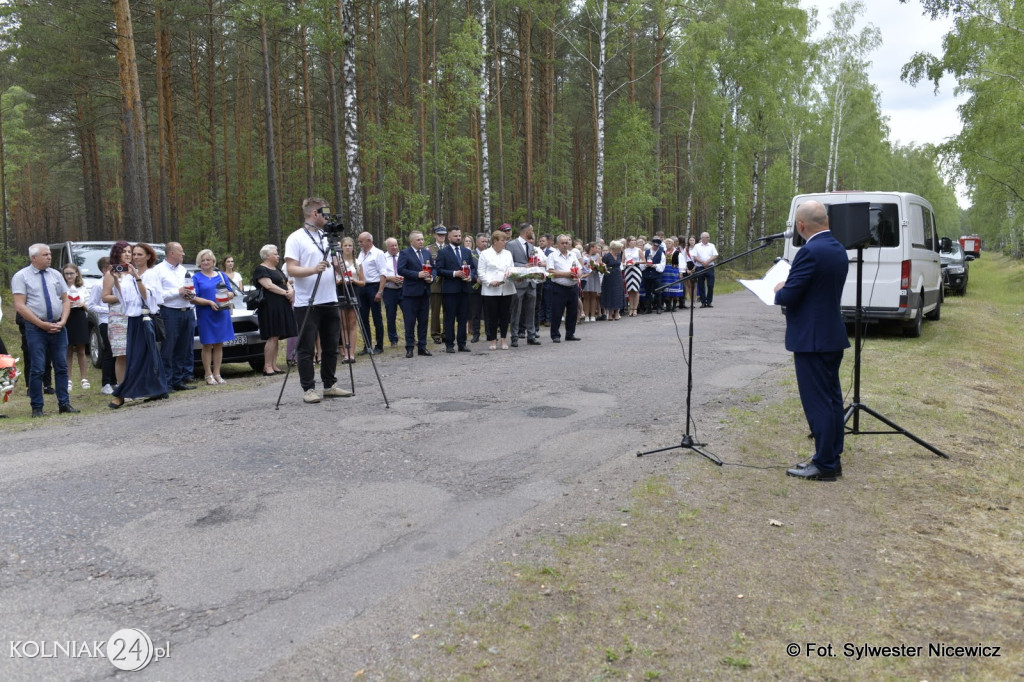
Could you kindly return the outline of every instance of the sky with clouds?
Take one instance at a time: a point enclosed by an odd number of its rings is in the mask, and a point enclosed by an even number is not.
[[[957,110],[959,101],[954,97],[954,81],[947,76],[941,83],[937,95],[931,83],[923,83],[913,86],[900,80],[900,71],[916,52],[942,53],[942,39],[952,23],[947,19],[932,21],[924,12],[918,0],[901,3],[897,0],[864,0],[865,11],[858,22],[858,30],[869,22],[880,29],[883,43],[870,57],[869,78],[880,92],[883,116],[888,118],[891,141],[906,144],[940,143],[959,132],[961,125]],[[824,35],[832,26],[831,14],[840,3],[836,0],[800,0],[805,8],[818,7],[818,35]]]
[[[942,39],[953,23],[947,18],[931,19],[926,15],[919,0],[902,3],[897,0],[863,0],[866,9],[857,22],[857,30],[870,23],[881,30],[882,44],[870,57],[869,78],[880,92],[881,114],[888,119],[891,142],[906,145],[938,144],[959,133],[962,127],[957,108],[965,99],[954,95],[955,80],[947,76],[942,80],[937,94],[929,81],[914,86],[900,80],[901,68],[918,52],[929,52],[936,55],[942,55]],[[840,0],[799,0],[804,9],[817,8],[819,25],[815,37],[821,37],[832,28],[831,13],[840,5]],[[958,199],[962,207],[968,205],[964,187],[958,187]]]

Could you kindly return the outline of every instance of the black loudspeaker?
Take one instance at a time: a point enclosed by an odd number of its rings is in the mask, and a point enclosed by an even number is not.
[[[862,203],[847,203],[831,204],[827,206],[829,224],[833,237],[848,249],[855,249],[868,246],[872,240],[870,221],[870,202]]]

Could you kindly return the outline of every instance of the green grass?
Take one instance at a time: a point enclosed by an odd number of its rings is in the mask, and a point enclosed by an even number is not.
[[[987,256],[972,264],[969,295],[945,300],[941,321],[926,323],[920,339],[885,334],[869,336],[864,349],[863,400],[917,435],[948,450],[951,460],[941,460],[903,436],[858,436],[847,439],[845,479],[833,485],[788,480],[780,470],[719,468],[682,463],[669,472],[636,482],[629,502],[566,538],[539,537],[520,551],[518,566],[497,567],[488,608],[467,608],[458,625],[439,623],[430,636],[445,642],[501,642],[498,655],[461,646],[456,654],[424,655],[380,669],[386,679],[533,679],[542,670],[552,679],[967,679],[996,680],[1011,677],[1024,649],[1019,636],[1019,594],[1024,593],[1024,554],[1018,513],[1024,505],[1024,474],[1021,470],[1024,350],[1024,264]],[[809,449],[799,402],[789,370],[779,370],[776,393],[733,397],[743,406],[729,410],[728,427],[718,434],[726,461],[784,468]],[[874,644],[983,643],[1003,646],[1002,659],[878,659],[857,661],[786,655],[787,641],[841,645],[846,641]],[[852,355],[845,366],[844,387],[849,386]],[[628,508],[628,525],[617,523]]]

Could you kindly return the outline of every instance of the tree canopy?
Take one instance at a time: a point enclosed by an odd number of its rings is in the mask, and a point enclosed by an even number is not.
[[[877,32],[849,29],[864,7],[857,1],[840,6],[823,41],[810,38],[815,18],[792,0],[675,0],[563,3],[541,0],[472,3],[340,0],[10,0],[0,6],[1,136],[5,246],[19,248],[36,241],[121,238],[183,241],[191,249],[210,247],[252,261],[257,248],[299,224],[301,198],[316,194],[380,239],[440,222],[475,232],[528,219],[542,231],[568,231],[585,239],[655,232],[682,236],[709,231],[721,250],[737,249],[755,237],[781,230],[793,193],[834,189],[897,189],[921,193],[935,204],[943,234],[958,235],[960,218],[952,188],[938,172],[942,160],[973,185],[976,200],[1000,197],[1008,220],[1021,180],[1012,177],[1014,149],[976,148],[974,140],[1010,134],[1023,95],[1009,48],[997,61],[988,50],[949,43],[946,58],[920,58],[909,72],[918,79],[951,69],[967,80],[976,114],[952,147],[903,148],[890,144],[877,92],[865,74]],[[978,16],[958,29],[988,40],[1002,29]],[[1011,2],[980,2],[1018,15]],[[1012,103],[998,111],[990,108],[999,97]]]

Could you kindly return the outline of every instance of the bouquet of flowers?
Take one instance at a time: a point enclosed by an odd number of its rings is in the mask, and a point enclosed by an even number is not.
[[[16,364],[19,360],[8,355],[0,355],[0,395],[2,395],[4,403],[8,402],[10,394],[14,389],[19,373]]]
[[[594,270],[603,275],[609,274],[609,269],[607,265],[603,261],[599,260],[592,261]]]
[[[508,275],[509,279],[515,282],[525,280],[543,280],[548,275],[544,268],[537,266],[531,266],[529,267],[513,267]]]

